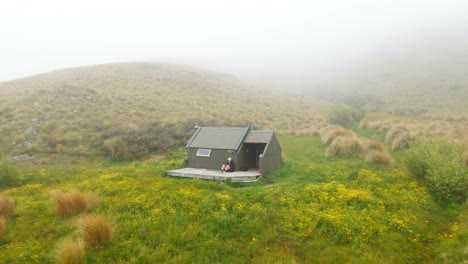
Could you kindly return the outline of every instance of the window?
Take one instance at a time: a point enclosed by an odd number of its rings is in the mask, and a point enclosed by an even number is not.
[[[209,149],[198,149],[196,156],[206,157],[210,157],[211,151],[213,150]]]

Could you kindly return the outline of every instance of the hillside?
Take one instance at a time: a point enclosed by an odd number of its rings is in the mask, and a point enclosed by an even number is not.
[[[381,47],[375,52],[346,68],[341,69],[339,73],[332,74],[330,79],[316,82],[322,88],[316,90],[315,94],[327,99],[341,99],[347,96],[359,96],[365,99],[369,110],[382,111],[400,115],[425,116],[434,118],[439,117],[468,118],[468,76],[467,72],[468,66],[468,39],[462,39],[448,34],[441,36],[426,36],[408,40],[409,44],[390,43]]]
[[[257,122],[261,128],[272,129],[282,132],[305,129],[311,121],[323,118],[317,115],[315,104],[303,98],[281,96],[265,90],[260,90],[246,84],[234,77],[224,74],[205,71],[197,68],[177,65],[142,63],[122,63],[67,69],[21,79],[0,84],[0,131],[1,135],[0,144],[3,154],[11,153],[17,155],[27,153],[32,156],[36,153],[88,155],[99,154],[106,150],[104,144],[106,139],[122,136],[131,137],[132,133],[141,134],[143,130],[153,129],[166,134],[177,131],[183,135],[167,135],[167,139],[157,139],[161,141],[170,141],[166,146],[170,146],[176,137],[179,143],[189,134],[196,123],[201,124],[246,125],[251,122]]]

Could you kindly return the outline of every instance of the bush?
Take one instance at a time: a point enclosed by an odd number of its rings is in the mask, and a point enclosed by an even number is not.
[[[78,227],[83,238],[86,243],[90,246],[99,248],[105,243],[111,240],[113,231],[113,225],[111,221],[101,216],[97,215],[87,215],[80,218],[78,222]]]
[[[0,217],[7,217],[13,215],[15,212],[15,208],[14,199],[11,197],[0,193]]]
[[[359,155],[363,152],[363,147],[361,142],[357,137],[351,136],[339,136],[334,140],[326,150],[326,156],[335,156],[346,157]]]
[[[10,187],[19,185],[20,181],[19,180],[19,173],[16,167],[11,164],[5,159],[0,159],[0,188]]]
[[[329,114],[328,119],[329,123],[339,125],[346,127],[352,124],[353,120],[352,114],[352,110],[349,106],[343,105],[338,105],[333,108]]]
[[[135,129],[127,130],[116,128],[118,129],[112,129],[104,133],[104,149],[108,151],[113,159],[133,159],[155,151],[163,152],[174,146],[182,146],[189,138],[193,132],[193,124],[188,122],[177,123],[173,124],[165,124],[158,122],[153,122]]]
[[[61,264],[78,264],[85,263],[85,249],[83,240],[79,239],[76,242],[71,239],[67,239],[60,242],[57,246],[54,252],[54,263]]]
[[[387,153],[381,150],[369,150],[366,155],[366,162],[373,164],[380,164],[384,165],[391,166],[394,164],[394,161],[392,157]]]
[[[112,137],[105,140],[103,144],[105,149],[110,152],[111,158],[117,159],[120,159],[125,158],[128,154],[128,149],[127,144],[123,138],[119,136],[115,137]]]
[[[55,191],[50,194],[55,204],[57,213],[61,217],[73,214],[78,214],[82,212],[85,212],[99,205],[100,201],[100,197],[96,194],[92,193],[86,195],[76,190],[74,190],[68,193],[64,193],[59,191]]]
[[[451,201],[463,203],[467,197],[468,187],[468,169],[463,163],[462,148],[440,141],[419,140],[415,143],[408,152],[405,158],[405,164],[412,174],[426,182],[431,192],[438,201],[444,202]]]

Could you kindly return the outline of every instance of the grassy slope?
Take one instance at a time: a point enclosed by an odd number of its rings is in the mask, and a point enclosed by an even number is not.
[[[313,101],[302,98],[277,95],[268,91],[256,89],[229,75],[211,72],[186,66],[143,63],[127,63],[92,66],[58,71],[0,84],[0,134],[0,147],[3,153],[21,154],[26,153],[68,154],[91,155],[102,152],[103,144],[103,134],[114,129],[126,130],[138,128],[153,121],[165,123],[187,121],[194,125],[197,121],[201,124],[216,122],[228,125],[244,125],[255,120],[262,128],[273,129],[280,132],[301,130],[317,120],[319,115]]]
[[[41,169],[33,168],[22,174],[23,186],[6,190],[5,193],[14,197],[17,203],[16,216],[7,219],[7,232],[0,240],[0,263],[45,263],[49,260],[55,244],[64,237],[78,237],[74,223],[78,217],[58,218],[48,195],[53,189],[91,191],[102,194],[103,204],[94,212],[113,218],[117,227],[112,241],[100,249],[87,249],[87,261],[91,263],[147,263],[151,262],[168,263],[287,263],[292,262],[349,263],[439,263],[440,243],[445,252],[449,252],[449,261],[458,262],[463,261],[462,246],[450,237],[455,230],[466,230],[466,223],[452,224],[448,230],[450,216],[430,199],[425,189],[398,168],[391,170],[366,165],[359,159],[325,159],[323,155],[325,147],[318,137],[294,136],[279,136],[286,162],[284,166],[258,183],[248,187],[234,188],[217,182],[171,178],[164,175],[166,170],[182,166],[182,151],[158,160],[86,168],[74,167]]]

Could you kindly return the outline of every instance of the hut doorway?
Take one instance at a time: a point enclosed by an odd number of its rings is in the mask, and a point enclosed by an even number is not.
[[[247,143],[245,144],[246,150],[246,164],[249,169],[259,169],[259,157],[261,153],[262,155],[264,151],[266,146],[266,143]]]

